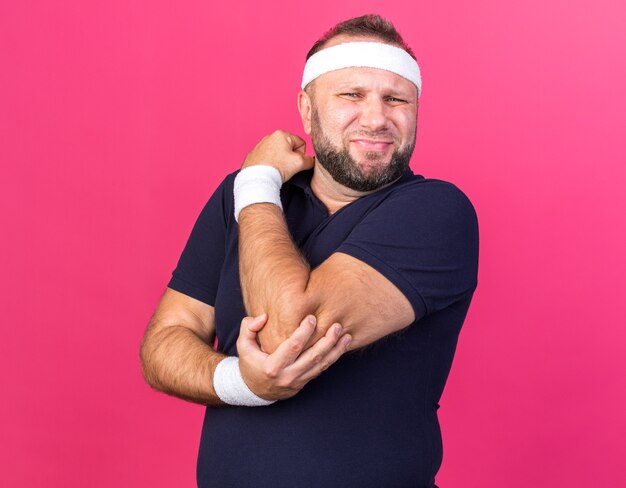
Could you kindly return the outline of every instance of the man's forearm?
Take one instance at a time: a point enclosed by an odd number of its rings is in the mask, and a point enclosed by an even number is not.
[[[352,336],[351,348],[355,349],[372,343],[387,335],[402,329],[415,321],[415,313],[408,299],[382,274],[357,259],[342,253],[333,254],[313,271],[298,251],[290,236],[281,210],[273,204],[255,204],[243,209],[239,221],[239,235],[240,275],[244,299],[249,313],[268,313],[268,324],[259,335],[261,346],[270,353],[293,331],[294,327],[305,315],[312,314],[317,318],[316,330],[309,344],[321,337],[333,323],[341,323],[344,332]]]
[[[144,338],[141,349],[142,368],[146,381],[155,389],[180,398],[197,403],[218,405],[223,404],[213,389],[213,374],[217,365],[225,356],[215,351],[191,330],[185,327],[176,325],[158,328],[151,325]]]
[[[268,324],[260,334],[263,345],[272,350],[290,333],[307,313],[314,313],[310,305],[303,302],[307,285],[310,275],[310,267],[292,241],[282,212],[277,206],[270,204],[257,204],[244,209],[239,216],[239,246],[240,274],[244,303],[249,315],[268,314]]]

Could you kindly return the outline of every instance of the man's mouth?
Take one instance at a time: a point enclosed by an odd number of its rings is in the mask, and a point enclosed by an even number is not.
[[[371,139],[366,139],[360,138],[358,139],[352,139],[350,142],[354,144],[359,148],[366,151],[377,152],[382,152],[387,150],[393,143],[392,141]]]

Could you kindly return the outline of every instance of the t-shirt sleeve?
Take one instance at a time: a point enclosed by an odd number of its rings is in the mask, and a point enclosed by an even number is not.
[[[229,223],[229,217],[232,212],[232,185],[233,175],[229,175],[217,188],[201,212],[194,226],[169,283],[168,287],[208,304],[214,307],[221,269],[224,259],[227,230]]]
[[[426,315],[447,307],[459,300],[472,295],[477,283],[478,247],[478,225],[474,209],[467,197],[454,185],[438,180],[423,181],[404,185],[393,192],[375,208],[360,222],[337,250],[367,263],[386,277],[404,294],[413,306],[417,320]]]

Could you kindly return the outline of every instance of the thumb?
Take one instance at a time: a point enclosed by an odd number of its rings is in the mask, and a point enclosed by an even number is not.
[[[255,317],[246,317],[241,321],[240,336],[242,338],[255,341],[257,333],[263,328],[267,321],[267,314],[262,314],[262,315]]]
[[[261,353],[264,358],[267,355],[261,351],[256,340],[257,333],[263,328],[267,321],[267,314],[263,314],[256,317],[246,317],[242,320],[241,324],[239,337],[237,341],[237,347],[240,357],[247,352],[247,353],[255,355]]]
[[[306,142],[300,137],[294,134],[288,134],[287,139],[288,143],[291,147],[291,151],[302,153],[306,150]]]

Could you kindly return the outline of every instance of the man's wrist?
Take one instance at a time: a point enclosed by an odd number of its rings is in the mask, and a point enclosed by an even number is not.
[[[282,185],[282,178],[279,170],[271,166],[265,165],[256,165],[243,168],[235,178],[233,191],[234,195],[235,218],[238,222],[240,212],[246,207],[258,203],[271,203],[282,209],[280,194],[280,189]]]
[[[246,406],[250,407],[271,405],[275,401],[265,400],[257,395],[248,387],[243,378],[239,366],[239,357],[231,356],[225,358],[218,363],[214,372],[213,379],[213,385],[216,395],[226,404],[237,406]]]

